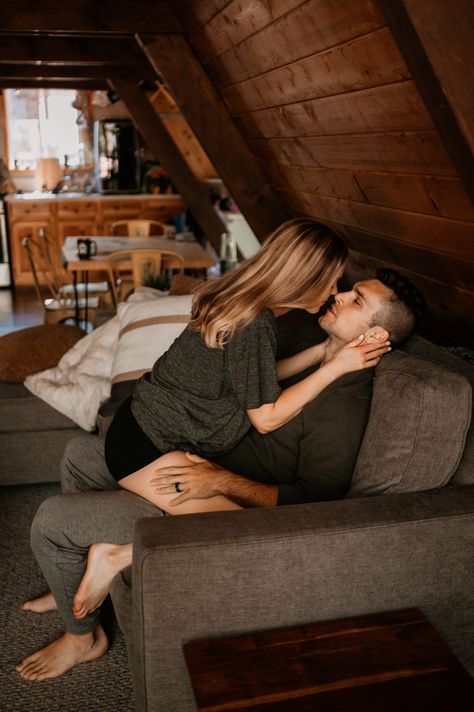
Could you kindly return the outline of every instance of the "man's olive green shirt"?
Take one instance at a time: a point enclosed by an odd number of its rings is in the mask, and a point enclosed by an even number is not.
[[[300,414],[283,426],[265,436],[252,429],[230,453],[214,459],[215,462],[233,472],[262,483],[278,485],[278,505],[330,500],[343,498],[349,489],[352,474],[368,421],[372,391],[373,369],[365,369],[342,377],[329,386],[304,408]]]

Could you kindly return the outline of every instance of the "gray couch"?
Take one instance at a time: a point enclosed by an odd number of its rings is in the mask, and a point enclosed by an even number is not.
[[[471,423],[471,386],[474,382],[474,369],[462,360],[415,336],[403,352],[387,355],[377,369],[371,414],[347,499],[339,501],[265,509],[140,520],[135,529],[133,566],[115,579],[112,591],[113,605],[126,638],[138,710],[182,712],[196,709],[182,651],[183,642],[416,606],[421,609],[469,671],[474,672],[474,597],[472,584],[474,505],[474,431]],[[57,463],[66,441],[81,431],[57,414],[46,426],[47,408],[22,395],[18,402],[12,397],[3,412],[1,445],[10,449],[14,474],[2,479],[26,482],[57,479]],[[9,408],[17,421],[5,414]]]

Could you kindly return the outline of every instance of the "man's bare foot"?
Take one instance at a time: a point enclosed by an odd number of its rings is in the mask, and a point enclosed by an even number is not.
[[[101,543],[92,545],[89,550],[86,571],[74,598],[73,615],[79,619],[97,609],[108,595],[113,577],[132,562],[132,544],[120,545]]]
[[[33,599],[25,601],[19,605],[22,611],[30,611],[36,613],[42,613],[50,611],[57,610],[57,605],[52,593],[48,591],[48,593]]]
[[[33,681],[39,681],[60,676],[70,669],[81,663],[94,660],[104,655],[108,648],[108,640],[102,627],[99,623],[93,632],[78,636],[68,632],[63,633],[57,640],[27,657],[15,668],[23,678]]]

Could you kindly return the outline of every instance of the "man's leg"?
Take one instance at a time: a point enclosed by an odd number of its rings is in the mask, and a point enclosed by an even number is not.
[[[132,541],[135,522],[142,517],[162,516],[161,510],[143,499],[123,490],[118,491],[77,493],[73,497],[68,494],[51,497],[42,503],[33,522],[31,534],[32,548],[49,586],[65,625],[66,633],[51,645],[26,658],[16,669],[25,677],[37,680],[55,677],[76,665],[103,655],[107,648],[107,641],[99,623],[99,609],[80,619],[75,618],[72,613],[74,596],[85,571],[89,547],[96,542],[107,542],[113,544],[126,544]]]
[[[104,440],[96,436],[82,436],[71,440],[67,445],[61,463],[61,488],[63,493],[72,493],[96,490],[102,491],[107,490],[117,490],[121,489],[110,473],[105,461],[104,448]]]
[[[119,486],[108,470],[105,460],[104,451],[104,441],[97,436],[83,436],[72,439],[67,445],[61,463],[61,488],[63,493],[75,493],[96,490],[120,490]],[[19,607],[24,611],[42,613],[55,610],[57,606],[52,593],[49,592],[30,600],[24,601]]]

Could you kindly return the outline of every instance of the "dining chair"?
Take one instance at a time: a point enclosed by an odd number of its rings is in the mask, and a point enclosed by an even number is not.
[[[123,220],[112,223],[109,230],[110,235],[119,236],[137,237],[164,236],[168,236],[169,230],[168,226],[160,222],[152,220],[147,220],[134,219],[130,220]]]
[[[71,319],[87,320],[88,316],[100,307],[104,308],[110,305],[111,299],[111,292],[107,282],[97,283],[79,283],[74,285],[69,276],[65,271],[58,268],[54,255],[55,249],[51,244],[50,239],[44,234],[40,234],[36,237],[24,237],[22,245],[26,252],[33,277],[35,290],[44,310],[44,323],[50,324],[62,322]]]
[[[111,253],[108,259],[108,267],[109,281],[112,287],[115,304],[126,299],[133,289],[143,286],[149,286],[158,289],[166,288],[169,271],[176,271],[184,274],[184,257],[173,250],[145,249],[124,250]],[[125,270],[129,273],[124,275]]]

